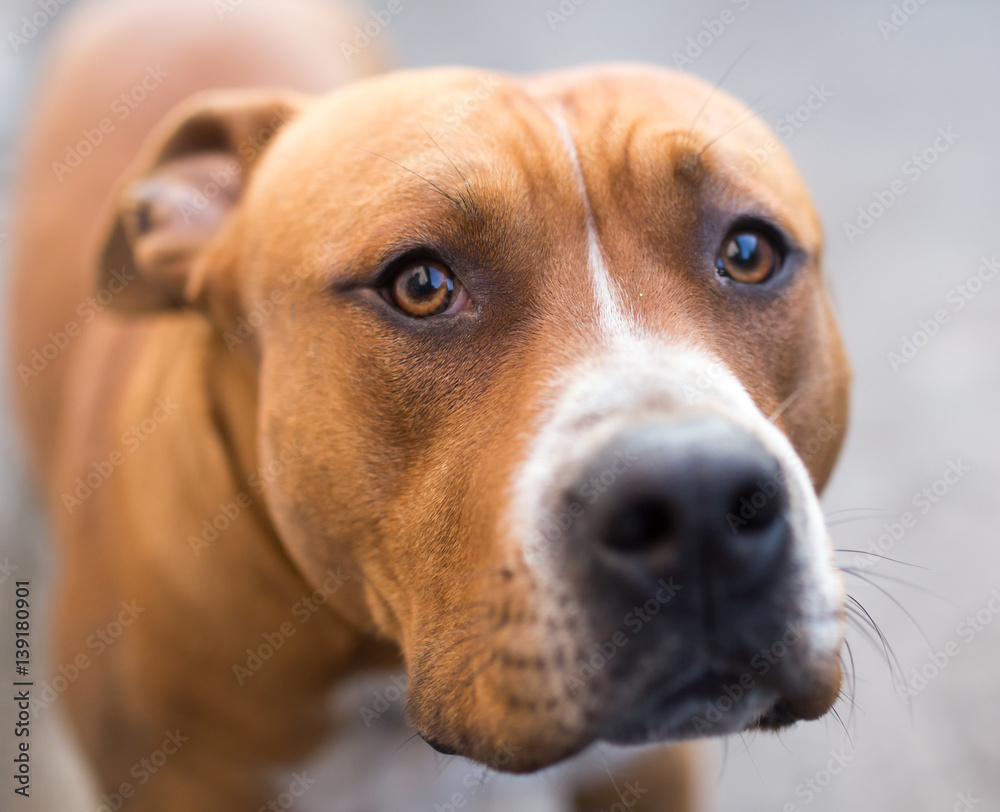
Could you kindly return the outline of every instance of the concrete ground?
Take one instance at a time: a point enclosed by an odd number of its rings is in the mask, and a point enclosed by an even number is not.
[[[856,706],[839,708],[847,730],[835,719],[804,725],[778,737],[760,735],[706,746],[714,765],[707,771],[708,809],[730,812],[1000,809],[1000,621],[994,623],[1000,577],[997,487],[1000,483],[1000,362],[1000,280],[981,281],[1000,254],[1000,156],[996,135],[1000,128],[1000,5],[986,0],[808,3],[791,0],[719,0],[686,4],[644,0],[509,0],[489,3],[458,0],[404,0],[383,35],[406,67],[463,62],[518,73],[600,60],[642,60],[672,65],[679,55],[688,69],[714,82],[743,54],[723,85],[777,125],[813,191],[828,234],[827,268],[856,374],[852,424],[842,461],[823,500],[838,549],[865,550],[881,539],[884,554],[924,569],[878,560],[866,574],[889,595],[854,577],[850,589],[878,621],[898,661],[890,668],[880,648],[851,632],[857,679]],[[18,464],[18,435],[4,397],[0,443],[0,559],[43,590],[51,558]],[[38,9],[34,0],[4,0],[0,22],[0,236],[9,231],[8,182],[17,157],[10,150],[45,36],[14,51],[7,34],[21,28],[21,15]],[[0,703],[0,809],[87,809],[55,739],[38,741],[37,796],[25,803],[10,794],[11,702]],[[10,661],[12,583],[0,584],[0,680],[13,673]],[[428,810],[469,767],[448,767],[428,794]],[[914,515],[912,525],[892,535],[894,521],[905,511]],[[879,214],[865,220],[858,207]]]

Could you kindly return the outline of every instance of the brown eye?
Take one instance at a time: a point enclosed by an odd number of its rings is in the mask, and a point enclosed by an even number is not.
[[[447,268],[442,265],[427,262],[410,266],[401,271],[393,280],[387,291],[391,302],[402,312],[413,317],[422,318],[460,310],[468,306],[468,297],[464,290]]]
[[[776,272],[781,262],[781,255],[773,240],[762,232],[751,229],[741,229],[729,233],[723,243],[722,248],[716,260],[716,268],[720,275],[730,277],[739,283],[753,284],[764,282]]]

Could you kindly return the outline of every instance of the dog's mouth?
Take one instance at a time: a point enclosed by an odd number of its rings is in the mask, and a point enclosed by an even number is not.
[[[543,768],[571,756],[597,741],[623,745],[639,745],[729,735],[751,730],[776,730],[823,715],[831,706],[829,698],[837,692],[822,691],[811,697],[789,695],[775,685],[764,684],[752,672],[704,668],[670,680],[658,689],[647,690],[634,703],[623,703],[601,723],[579,731],[580,737],[574,743],[566,742],[550,752],[536,751],[529,738],[515,737],[508,746],[514,751],[526,754],[523,762],[517,759],[505,763],[486,760],[487,765],[502,771],[528,772]],[[463,756],[483,761],[482,754],[445,740],[451,738],[421,731],[421,738],[441,754]]]
[[[779,730],[799,722],[820,718],[832,708],[840,694],[841,672],[838,659],[824,659],[820,661],[805,660],[768,670],[748,668],[746,663],[699,663],[666,678],[662,675],[647,684],[631,702],[623,703],[627,710],[608,720],[598,738],[621,744],[638,744],[728,735],[756,729]]]
[[[776,689],[759,684],[752,674],[727,671],[703,670],[692,675],[670,681],[664,688],[653,692],[632,711],[613,723],[602,737],[619,744],[637,744],[656,741],[676,740],[735,733],[759,726],[782,705],[781,695]],[[788,713],[789,723],[794,720]]]

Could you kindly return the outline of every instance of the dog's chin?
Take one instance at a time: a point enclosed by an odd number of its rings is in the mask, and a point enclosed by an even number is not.
[[[478,763],[496,772],[514,774],[530,774],[548,768],[565,761],[580,753],[597,739],[582,739],[574,743],[564,742],[544,742],[544,732],[539,731],[537,740],[512,736],[482,746],[475,744],[463,746],[454,746],[435,735],[419,733],[424,742],[440,754],[464,758]]]

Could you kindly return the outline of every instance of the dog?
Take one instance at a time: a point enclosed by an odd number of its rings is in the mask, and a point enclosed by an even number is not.
[[[103,792],[129,810],[246,810],[263,808],[282,774],[313,755],[332,732],[326,701],[335,686],[370,669],[405,669],[407,722],[434,748],[502,771],[527,774],[567,760],[595,743],[654,744],[788,725],[825,715],[840,694],[845,599],[817,499],[833,468],[845,431],[850,373],[822,276],[820,221],[790,157],[777,146],[763,162],[748,159],[771,134],[741,103],[694,77],[647,65],[601,65],[520,78],[458,67],[381,73],[382,58],[350,14],[305,2],[227,4],[98,1],[64,20],[29,123],[15,229],[12,363],[31,455],[60,546],[53,657],[58,664],[89,660],[59,700]],[[645,751],[631,773],[652,788],[630,809],[693,809],[696,791],[688,746]],[[608,782],[578,792],[575,808],[598,810],[619,799]],[[135,765],[152,753],[166,754],[148,782],[136,781]],[[105,629],[118,629],[97,654],[87,643]]]

